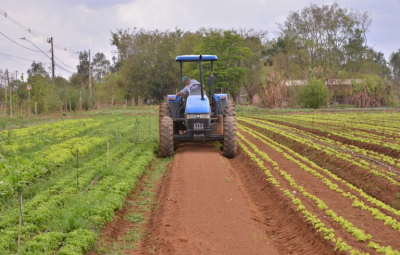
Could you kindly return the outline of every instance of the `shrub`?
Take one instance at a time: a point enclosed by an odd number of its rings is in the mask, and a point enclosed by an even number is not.
[[[313,80],[309,80],[307,85],[305,85],[302,89],[299,94],[299,101],[302,106],[306,108],[312,108],[316,109],[318,108],[326,105],[329,99],[330,95],[328,88],[326,86],[324,81],[315,79]]]

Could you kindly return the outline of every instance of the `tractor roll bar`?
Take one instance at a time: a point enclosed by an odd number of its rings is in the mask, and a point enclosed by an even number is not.
[[[183,79],[182,81],[183,73],[183,63],[184,62],[180,61],[180,76],[181,90],[183,89]]]
[[[200,76],[201,92],[201,100],[204,100],[204,89],[203,80],[202,65],[202,55],[200,55],[199,58],[199,64]]]
[[[183,87],[183,83],[182,79],[183,75],[183,62],[199,62],[200,72],[201,87],[202,87],[201,95],[201,100],[204,100],[204,86],[203,81],[204,81],[203,77],[202,66],[202,62],[204,61],[208,62],[209,60],[211,63],[211,76],[213,77],[213,62],[218,60],[218,57],[215,55],[180,55],[182,56],[177,56],[175,60],[176,62],[180,62],[180,76],[181,90]],[[210,92],[212,96],[214,93],[214,89],[213,87],[214,83],[214,79],[212,79],[211,83],[209,84],[210,86]]]

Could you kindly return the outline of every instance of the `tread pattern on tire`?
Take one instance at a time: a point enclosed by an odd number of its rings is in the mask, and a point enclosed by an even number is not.
[[[235,103],[232,101],[228,100],[227,105],[225,109],[224,115],[225,117],[229,116],[233,116],[236,117],[236,112]]]
[[[168,157],[173,155],[174,153],[173,129],[173,121],[172,117],[166,116],[165,116],[161,119],[160,134],[160,152],[162,157]]]
[[[163,117],[167,116],[172,117],[172,115],[169,106],[167,102],[162,102],[159,106],[159,141],[161,141],[161,121]]]
[[[236,156],[237,148],[237,139],[236,134],[237,130],[236,125],[236,117],[230,116],[228,116],[224,118],[224,136],[223,151],[223,155],[228,158],[233,158]]]
[[[172,116],[169,106],[167,102],[162,102],[159,106],[159,112],[160,122],[162,118],[166,116],[172,117]]]

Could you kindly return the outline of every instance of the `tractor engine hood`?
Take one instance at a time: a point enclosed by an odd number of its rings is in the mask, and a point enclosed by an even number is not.
[[[201,100],[201,95],[191,95],[187,98],[186,105],[186,112],[187,114],[204,113],[209,113],[211,112],[210,108],[210,104],[207,96],[205,94],[204,96],[204,100]]]

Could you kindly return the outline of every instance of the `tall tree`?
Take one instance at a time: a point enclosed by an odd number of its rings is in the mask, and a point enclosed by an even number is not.
[[[97,82],[101,82],[101,81],[106,74],[110,71],[110,62],[103,53],[96,53],[93,59],[92,63],[92,67],[93,75],[97,81]]]
[[[79,82],[82,87],[88,87],[89,79],[89,53],[86,51],[79,53],[79,65],[77,65],[77,77],[79,78]]]
[[[48,77],[49,76],[44,67],[42,62],[37,62],[33,61],[31,65],[31,68],[27,70],[28,78],[35,75],[36,74],[40,75],[44,77]]]
[[[123,62],[121,73],[123,75],[127,100],[133,100],[137,104],[140,97],[144,99],[149,97],[156,98],[156,100],[161,100],[166,92],[172,93],[171,89],[178,83],[178,75],[177,66],[174,61],[174,54],[179,40],[182,36],[182,31],[178,30],[172,32],[168,31],[150,31],[142,29],[140,30],[134,30],[130,36],[131,38],[128,47],[130,50],[130,55]]]
[[[291,61],[295,61],[305,74],[309,68],[321,67],[326,74],[329,74],[332,70],[337,73],[343,65],[347,65],[347,70],[352,71],[359,69],[359,60],[363,58],[367,49],[366,44],[366,34],[369,30],[371,24],[371,20],[367,12],[360,12],[341,7],[335,2],[335,4],[318,6],[313,4],[299,11],[290,13],[287,19],[284,23],[279,25],[281,32],[280,37],[284,39],[287,53]]]
[[[396,80],[400,80],[400,48],[397,52],[393,52],[390,57],[390,59],[389,61],[393,77]]]
[[[243,67],[247,68],[247,72],[245,78],[241,81],[248,95],[249,104],[253,104],[253,97],[257,92],[261,92],[261,87],[262,85],[260,77],[261,77],[262,69],[265,68],[265,64],[268,58],[267,55],[267,35],[268,35],[267,31],[257,31],[253,29],[239,29],[238,32],[243,39],[243,46],[248,47],[251,51],[251,55],[242,62]]]
[[[204,37],[202,43],[195,48],[195,54],[210,54],[218,56],[218,60],[215,64],[214,75],[216,79],[215,86],[217,88],[224,88],[225,90],[230,92],[235,102],[237,101],[237,96],[242,80],[246,77],[247,69],[242,64],[242,62],[248,59],[251,55],[251,50],[243,45],[243,39],[239,34],[232,30],[206,29],[202,29],[201,31]]]

